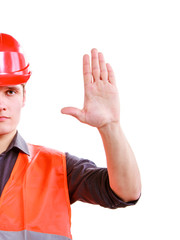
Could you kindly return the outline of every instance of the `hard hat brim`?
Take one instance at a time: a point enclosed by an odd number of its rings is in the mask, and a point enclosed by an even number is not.
[[[29,79],[31,75],[31,72],[27,73],[29,74],[22,74],[24,75],[18,74],[10,74],[12,73],[4,74],[0,74],[0,86],[6,86],[13,85],[17,85],[26,83]]]

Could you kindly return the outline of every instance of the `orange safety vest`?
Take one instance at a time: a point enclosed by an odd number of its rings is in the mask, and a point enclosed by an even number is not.
[[[67,183],[66,162],[65,156],[64,154],[54,150],[39,146],[29,145],[30,157],[24,153],[20,152],[10,177],[2,193],[0,200],[0,239],[15,240],[68,240],[72,239],[70,230],[71,226],[71,213],[68,189]]]

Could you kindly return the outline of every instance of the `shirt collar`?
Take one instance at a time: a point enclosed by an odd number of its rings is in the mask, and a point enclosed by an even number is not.
[[[10,151],[12,148],[17,148],[21,151],[28,155],[30,155],[27,143],[25,141],[18,132],[17,130],[17,132],[10,144],[7,149],[6,152]]]

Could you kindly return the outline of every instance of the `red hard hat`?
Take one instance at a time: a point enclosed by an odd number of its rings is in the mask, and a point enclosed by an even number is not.
[[[31,73],[29,70],[29,64],[26,63],[25,58],[22,52],[21,53],[21,48],[19,44],[16,39],[9,35],[8,34],[0,33],[0,86],[13,85],[22,84],[27,82],[31,75]]]

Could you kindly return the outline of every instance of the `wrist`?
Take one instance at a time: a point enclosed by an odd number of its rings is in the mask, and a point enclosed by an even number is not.
[[[101,135],[107,134],[109,134],[107,135],[112,134],[116,132],[117,134],[118,132],[122,131],[120,124],[120,121],[115,121],[117,122],[110,122],[98,128],[98,130]]]

